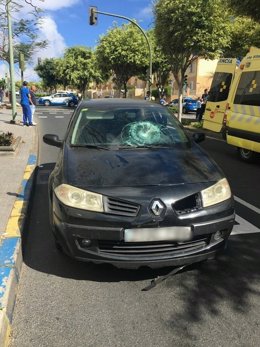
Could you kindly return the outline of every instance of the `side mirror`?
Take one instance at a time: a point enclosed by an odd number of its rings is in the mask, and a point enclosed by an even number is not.
[[[194,141],[197,143],[199,143],[205,140],[205,134],[203,133],[194,133],[192,136]]]
[[[44,143],[49,144],[47,145],[55,146],[61,148],[63,143],[63,141],[61,141],[57,135],[51,134],[47,134],[43,136],[43,139]]]

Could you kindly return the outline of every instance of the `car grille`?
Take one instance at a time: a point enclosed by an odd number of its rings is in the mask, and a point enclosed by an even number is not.
[[[109,197],[106,197],[104,201],[105,205],[105,212],[110,214],[126,216],[133,217],[137,216],[138,212],[139,212],[140,206],[136,204],[135,204],[125,201]]]
[[[128,243],[117,241],[98,241],[99,251],[103,256],[107,255],[114,256],[112,255],[132,258],[152,257],[154,258],[167,257],[167,255],[171,257],[183,256],[185,255],[203,250],[207,245],[209,241],[208,237],[204,236],[192,241],[175,243],[171,242],[156,242],[138,243]]]

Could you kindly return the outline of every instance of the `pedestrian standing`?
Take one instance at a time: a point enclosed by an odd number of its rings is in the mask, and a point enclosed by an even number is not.
[[[202,115],[201,116],[201,111],[202,101],[200,97],[198,97],[197,100],[196,104],[197,108],[196,113],[196,119],[197,121],[201,121]]]
[[[202,95],[201,100],[202,98],[202,102],[200,116],[200,120],[201,120],[204,114],[206,106],[206,104],[208,97],[208,89],[205,89],[203,94]]]
[[[36,98],[35,94],[36,90],[37,90],[35,85],[32,85],[30,89],[31,103],[30,102],[31,114],[32,114],[31,119],[33,125],[34,125],[38,124],[34,122],[34,115],[36,107]]]
[[[22,86],[20,90],[20,95],[21,99],[20,103],[22,107],[23,113],[23,126],[32,126],[32,115],[30,106],[31,102],[31,98],[30,91],[28,87],[28,82],[24,81]]]

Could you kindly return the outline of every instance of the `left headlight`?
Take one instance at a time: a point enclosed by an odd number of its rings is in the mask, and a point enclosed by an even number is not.
[[[65,184],[62,184],[54,189],[54,191],[58,199],[65,205],[72,207],[91,211],[100,212],[104,212],[103,205],[103,199],[102,195],[84,190],[82,189]]]
[[[229,184],[226,178],[222,179],[212,186],[206,189],[201,191],[203,207],[207,207],[221,202],[231,198],[231,192]]]

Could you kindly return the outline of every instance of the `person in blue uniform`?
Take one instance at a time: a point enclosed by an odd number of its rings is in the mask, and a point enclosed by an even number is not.
[[[20,95],[21,99],[20,103],[22,107],[23,113],[23,125],[31,126],[33,125],[32,120],[32,114],[30,104],[32,104],[31,98],[30,91],[28,87],[28,84],[25,80],[20,90]]]

